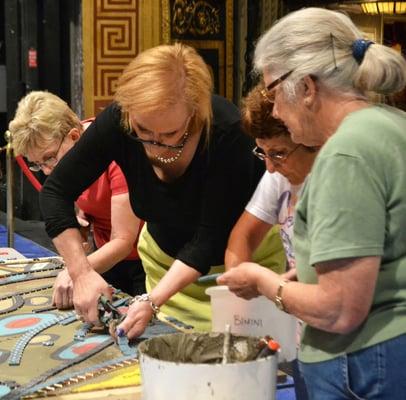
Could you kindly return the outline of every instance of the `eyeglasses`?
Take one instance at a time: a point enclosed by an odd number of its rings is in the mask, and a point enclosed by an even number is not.
[[[55,165],[59,162],[58,157],[57,157],[63,142],[64,142],[65,138],[66,137],[63,137],[57,149],[54,154],[56,155],[49,157],[42,162],[43,163],[39,163],[29,162],[28,165],[29,169],[34,172],[38,172],[44,168],[44,167],[51,168],[55,167]]]
[[[181,143],[177,145],[171,145],[160,142],[153,140],[143,139],[138,136],[131,136],[134,140],[143,144],[156,146],[158,147],[165,148],[171,150],[178,150],[182,149],[185,145],[188,138],[189,134],[187,130],[191,116],[189,116],[186,120],[184,126],[185,124],[185,130],[182,137],[183,138]],[[136,134],[136,129],[134,129],[134,130]]]
[[[160,147],[172,150],[178,150],[183,148],[184,147],[187,140],[188,133],[185,131],[182,142],[178,145],[171,145],[151,140],[142,139],[138,137],[133,137],[134,140],[143,144],[151,145]]]
[[[275,90],[272,89],[274,89],[281,83],[285,80],[292,74],[294,70],[290,70],[277,79],[273,81],[263,89],[261,91],[262,96],[271,103],[275,103]]]
[[[287,152],[279,151],[270,152],[267,154],[260,148],[257,145],[252,151],[252,153],[258,158],[263,161],[267,159],[271,160],[272,163],[279,164],[284,163],[288,158],[290,156],[302,145],[300,144],[296,146],[291,150]]]

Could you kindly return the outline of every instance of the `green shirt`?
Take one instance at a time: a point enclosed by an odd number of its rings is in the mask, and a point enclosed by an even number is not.
[[[294,230],[294,242],[299,280],[308,283],[317,283],[317,276],[313,266],[320,262],[351,257],[382,256],[381,264],[371,309],[367,318],[355,331],[345,335],[330,333],[304,325],[299,357],[303,362],[316,362],[331,359],[341,354],[353,352],[395,337],[406,332],[406,113],[390,107],[380,106],[371,107],[352,113],[345,118],[334,135],[324,145],[317,158],[298,204]]]

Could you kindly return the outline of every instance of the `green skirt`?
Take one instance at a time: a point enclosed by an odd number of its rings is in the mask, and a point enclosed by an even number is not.
[[[168,300],[160,309],[164,316],[171,316],[181,321],[186,324],[192,325],[196,331],[211,331],[211,318],[210,297],[204,293],[208,287],[213,286],[213,283],[201,283],[195,282],[187,286]],[[140,235],[138,245],[138,250],[146,275],[146,287],[148,293],[154,288],[169,269],[175,260],[161,250],[146,228],[148,224],[145,224]],[[275,271],[280,273],[285,271],[286,261],[280,238],[278,229],[272,229],[262,243],[255,253],[255,260],[265,266],[269,266]],[[224,272],[224,265],[218,265],[210,268],[209,274]]]

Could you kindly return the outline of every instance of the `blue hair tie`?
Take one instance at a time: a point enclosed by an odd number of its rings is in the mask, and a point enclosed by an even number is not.
[[[364,58],[364,56],[367,50],[371,44],[375,43],[369,40],[360,39],[356,39],[352,44],[352,54],[354,58],[357,62],[359,64],[361,64]]]

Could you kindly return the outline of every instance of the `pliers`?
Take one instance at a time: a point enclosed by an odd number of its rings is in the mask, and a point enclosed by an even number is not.
[[[112,303],[105,295],[101,295],[98,302],[99,320],[105,327],[109,328],[111,322],[119,323],[125,318],[125,314],[121,313],[119,309],[115,306]]]

